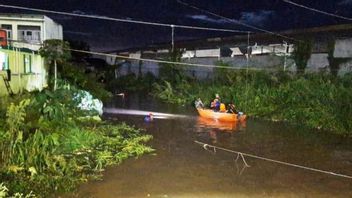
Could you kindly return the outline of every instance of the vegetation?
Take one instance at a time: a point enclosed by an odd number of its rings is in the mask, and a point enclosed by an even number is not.
[[[329,66],[331,74],[335,77],[337,77],[341,64],[348,62],[352,58],[338,58],[334,57],[335,45],[335,40],[333,40],[328,43],[328,56]]]
[[[151,73],[149,72],[143,76],[141,75],[136,76],[135,74],[131,73],[125,76],[122,76],[116,79],[115,80],[115,76],[111,76],[115,73],[113,72],[107,72],[107,78],[110,79],[114,79],[108,81],[106,86],[108,90],[116,92],[122,92],[127,90],[131,92],[141,91],[145,91],[148,92],[152,90],[153,86],[153,84],[158,81],[157,80],[155,76]]]
[[[136,157],[154,150],[143,144],[152,138],[147,135],[142,135],[141,131],[125,124],[115,124],[101,121],[99,117],[93,112],[84,111],[77,108],[78,101],[76,96],[77,90],[73,86],[69,89],[59,88],[54,92],[47,90],[23,96],[19,103],[9,103],[5,116],[0,118],[6,122],[0,126],[0,147],[1,153],[0,178],[7,190],[6,195],[15,195],[15,192],[45,197],[54,192],[63,192],[72,190],[76,185],[89,179],[99,178],[105,166],[120,163],[125,159],[132,156]]]
[[[83,61],[90,56],[77,52],[72,53],[68,50],[70,45],[74,48],[80,50],[89,50],[89,46],[83,42],[78,42],[71,41],[71,43],[69,46],[69,43],[61,40],[54,39],[52,40],[45,40],[43,47],[39,50],[41,56],[45,57],[46,61],[49,66],[49,72],[50,76],[49,81],[49,86],[54,90],[59,86],[64,86],[70,84],[75,86],[81,89],[88,90],[94,96],[99,99],[103,100],[111,97],[111,92],[106,91],[105,87],[103,83],[98,81],[99,76],[98,73],[92,73],[87,72],[87,63]],[[54,63],[54,68],[50,67]],[[54,75],[54,78],[51,77]],[[50,70],[54,69],[54,71]]]
[[[45,41],[44,46],[40,51],[50,65],[54,63],[54,74],[55,78],[50,80],[52,89],[46,89],[40,92],[25,93],[12,98],[1,98],[0,105],[0,198],[5,197],[46,197],[50,195],[73,190],[77,185],[90,179],[96,179],[101,177],[101,173],[106,166],[120,163],[128,157],[137,157],[145,153],[151,153],[153,149],[143,144],[153,138],[148,135],[143,135],[140,130],[122,123],[112,123],[101,121],[97,110],[81,110],[82,89],[88,90],[96,97],[103,99],[112,95],[105,90],[103,84],[98,83],[98,75],[94,73],[87,73],[86,66],[81,60],[85,58],[80,54],[75,55],[74,63],[67,60],[72,56],[67,50],[68,44],[59,40]],[[83,43],[77,47],[87,47]]]
[[[265,119],[286,121],[304,126],[333,131],[331,132],[349,136],[352,136],[352,120],[348,118],[352,117],[352,104],[348,101],[352,101],[352,73],[337,77],[335,72],[331,74],[325,73],[304,74],[304,71],[311,54],[312,48],[312,42],[306,41],[297,44],[292,57],[295,61],[297,66],[297,76],[294,73],[281,71],[272,72],[258,71],[234,70],[226,68],[231,66],[227,63],[222,61],[215,62],[222,68],[214,68],[213,79],[201,80],[197,80],[187,75],[185,67],[181,66],[166,64],[161,64],[160,73],[160,78],[154,78],[153,83],[152,95],[165,101],[171,103],[192,105],[196,98],[200,97],[206,105],[210,105],[210,101],[213,100],[216,93],[221,95],[222,102],[227,103],[231,101],[235,103],[238,109],[253,117],[260,117]],[[128,80],[137,79],[126,77],[119,79],[121,84],[128,82],[132,86],[126,86],[124,90],[130,90],[134,83]],[[168,60],[177,62],[180,61],[180,52],[176,50]],[[143,90],[143,84],[140,84],[138,90]],[[334,59],[336,63],[341,64],[340,60]],[[138,82],[143,81],[143,78],[139,78]],[[332,57],[331,50],[328,56]],[[150,83],[147,89],[150,90]],[[335,68],[331,71],[337,71]]]
[[[297,70],[297,74],[304,74],[308,61],[310,58],[312,51],[312,41],[299,41],[295,44],[295,48],[293,52],[292,57],[294,60],[296,64]]]
[[[289,73],[280,72],[274,73],[269,73],[261,71],[252,71],[247,74],[245,70],[237,71],[229,70],[227,74],[220,74],[223,76],[222,81],[208,82],[187,82],[176,84],[172,84],[166,81],[155,85],[154,96],[162,99],[168,102],[182,104],[186,103],[191,105],[197,96],[202,98],[204,103],[209,106],[216,93],[220,94],[223,102],[227,103],[231,101],[234,102],[239,110],[243,111],[250,116],[260,117],[265,119],[278,120],[284,120],[304,126],[334,131],[332,132],[345,135],[352,135],[352,122],[350,118],[352,115],[352,82],[352,74],[346,75],[337,79],[329,74],[314,74],[296,75]]]
[[[54,82],[53,89],[56,90],[57,86],[57,62],[62,63],[67,61],[71,56],[71,55],[68,50],[69,49],[69,45],[68,43],[58,39],[50,39],[52,40],[47,40],[43,42],[43,47],[40,48],[39,52],[41,56],[45,57],[49,65],[54,64]],[[52,69],[48,70],[51,71],[51,70]]]
[[[183,81],[185,77],[184,68],[182,65],[176,64],[175,64],[164,63],[160,64],[160,69],[159,73],[161,78],[161,80],[168,81],[172,83],[179,83]],[[175,62],[180,62],[182,55],[182,50],[176,49],[173,51],[171,51],[167,59],[166,60],[166,61]]]

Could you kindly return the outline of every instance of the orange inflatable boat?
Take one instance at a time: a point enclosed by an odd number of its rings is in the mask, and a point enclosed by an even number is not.
[[[246,120],[246,115],[244,114],[241,115],[228,113],[222,112],[214,112],[213,110],[209,109],[205,109],[197,108],[197,110],[200,116],[205,118],[219,120],[219,121],[230,122],[242,121]]]

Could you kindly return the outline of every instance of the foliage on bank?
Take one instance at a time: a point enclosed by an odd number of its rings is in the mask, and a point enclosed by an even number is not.
[[[196,82],[186,81],[176,84],[172,84],[166,81],[155,85],[154,96],[168,102],[182,104],[187,103],[191,106],[196,97],[200,97],[206,105],[209,105],[215,94],[219,93],[223,102],[227,103],[231,101],[235,103],[238,109],[245,112],[250,116],[260,117],[266,119],[287,121],[305,126],[333,131],[335,133],[346,135],[352,135],[352,120],[350,119],[352,115],[352,75],[348,74],[342,77],[337,77],[323,73],[315,74],[295,75],[291,73],[280,72],[274,73],[269,73],[262,71],[251,71],[247,74],[246,70],[237,71],[227,70],[226,72],[218,71],[219,76],[214,78],[219,80]]]
[[[72,87],[68,89],[60,88],[54,92],[46,90],[16,99],[1,100],[0,117],[0,176],[3,188],[1,189],[6,196],[15,196],[15,192],[42,197],[46,197],[50,194],[64,192],[73,190],[77,184],[100,177],[102,172],[106,166],[120,163],[128,157],[136,157],[154,150],[144,144],[152,138],[148,135],[142,135],[140,130],[124,124],[115,124],[101,121],[95,112],[88,112],[77,108],[77,90]]]

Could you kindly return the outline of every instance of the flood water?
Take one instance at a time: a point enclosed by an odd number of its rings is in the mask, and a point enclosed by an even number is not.
[[[183,115],[188,115],[184,118],[157,119],[149,123],[143,121],[144,115],[105,114],[106,119],[121,121],[145,129],[144,133],[153,135],[153,140],[147,143],[156,149],[154,155],[145,155],[137,159],[130,159],[117,166],[108,167],[104,173],[103,181],[91,181],[80,186],[78,190],[69,197],[113,198],[120,197],[126,198],[149,197],[163,198],[168,197],[174,198],[243,197],[352,197],[352,179],[344,178],[283,165],[248,157],[243,158],[250,167],[245,167],[242,159],[235,161],[237,155],[219,150],[207,150],[193,141],[199,141],[225,148],[277,160],[348,175],[352,175],[352,141],[341,137],[326,135],[318,131],[312,131],[283,123],[276,123],[252,119],[248,119],[245,124],[219,124],[211,121],[199,119],[194,108],[184,106],[168,105],[156,102],[143,96],[131,96],[122,101],[120,97],[106,107],[111,108],[120,108]]]

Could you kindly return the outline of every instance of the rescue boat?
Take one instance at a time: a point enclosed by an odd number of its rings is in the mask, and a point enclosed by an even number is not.
[[[235,114],[223,112],[215,112],[211,109],[207,109],[197,108],[197,110],[200,116],[205,118],[218,120],[220,121],[227,122],[231,122],[244,121],[246,120],[246,116],[245,114],[239,115],[240,114]]]

